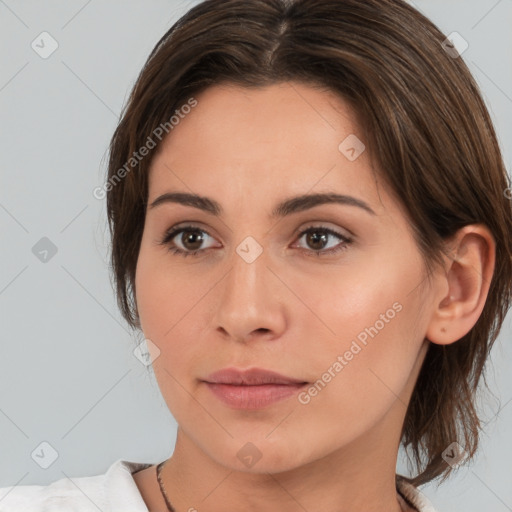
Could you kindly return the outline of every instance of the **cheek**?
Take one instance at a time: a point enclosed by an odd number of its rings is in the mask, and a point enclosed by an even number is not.
[[[197,356],[197,348],[192,341],[201,337],[192,330],[202,323],[198,319],[200,299],[208,289],[207,284],[203,286],[179,272],[163,267],[162,257],[141,248],[136,274],[136,294],[138,311],[144,336],[157,346],[159,351],[158,356],[152,360],[152,367],[163,397],[169,409],[178,422],[186,420],[190,397],[184,389],[190,386],[189,368]]]
[[[143,247],[139,256],[136,274],[137,305],[144,335],[156,345],[160,351],[158,357],[152,361],[153,369],[168,405],[174,408],[179,401],[188,397],[182,397],[183,386],[188,387],[192,371],[204,364],[205,352],[198,343],[205,338],[203,331],[207,323],[203,315],[207,314],[205,308],[218,277],[209,276],[207,272],[203,272],[201,277],[197,277],[197,271],[191,268],[177,267],[170,264],[171,259],[152,249]]]
[[[403,297],[397,309],[378,307],[388,302],[367,304],[364,315],[354,310],[354,316],[359,317],[356,323],[348,310],[338,316],[337,328],[341,333],[344,325],[352,325],[353,336],[340,335],[335,343],[330,340],[308,356],[313,382],[298,398],[300,406],[294,417],[301,420],[305,432],[321,431],[324,439],[336,439],[343,445],[374,426],[394,407],[406,409],[408,397],[406,392],[421,344],[414,339],[411,320],[414,310],[411,304],[404,304]],[[379,317],[380,313],[387,315],[388,324]],[[392,299],[397,297],[392,293]]]
[[[414,253],[408,259],[396,259],[389,257],[390,261],[372,265],[361,262],[361,267],[353,266],[332,273],[329,280],[308,279],[301,282],[298,294],[311,300],[313,313],[296,318],[300,323],[301,338],[316,339],[314,352],[309,348],[310,375],[317,379],[310,395],[304,397],[304,402],[311,398],[311,403],[324,404],[330,403],[341,412],[346,410],[364,417],[368,412],[367,406],[371,405],[376,415],[379,408],[385,409],[403,390],[412,372],[424,338],[427,316],[422,310],[422,295],[418,286],[422,278],[422,264]]]
[[[164,344],[172,338],[175,326],[179,326],[180,322],[187,321],[186,316],[190,314],[197,314],[199,310],[197,307],[202,297],[211,286],[207,276],[203,279],[194,278],[194,270],[186,270],[170,265],[171,258],[178,258],[170,254],[166,257],[164,249],[147,248],[143,242],[137,265],[135,282],[137,306],[143,329],[145,335],[150,338],[160,339]]]

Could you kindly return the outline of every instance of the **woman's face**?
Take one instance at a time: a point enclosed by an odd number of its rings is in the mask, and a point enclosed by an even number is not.
[[[291,82],[254,90],[230,86],[214,86],[196,97],[197,105],[181,117],[152,160],[149,182],[149,206],[163,194],[178,193],[207,197],[218,206],[219,212],[165,200],[147,210],[136,274],[136,299],[144,336],[161,351],[152,364],[162,393],[184,436],[212,460],[230,468],[255,472],[286,470],[343,450],[387,442],[396,450],[405,411],[427,344],[424,340],[434,305],[432,292],[425,288],[424,266],[403,211],[381,183],[375,183],[362,134],[347,104],[328,92]],[[272,402],[238,401],[240,389],[231,396],[236,403],[223,402],[205,381],[212,372],[227,368],[264,368],[307,383],[301,387],[273,388],[290,390],[287,398]],[[346,198],[339,203],[291,198],[333,193]],[[186,230],[166,238],[166,233],[179,227]],[[172,249],[184,250],[188,255],[173,253]]]

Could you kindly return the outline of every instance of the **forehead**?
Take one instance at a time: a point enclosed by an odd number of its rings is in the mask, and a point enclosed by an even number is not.
[[[251,178],[254,184],[281,181],[290,183],[300,181],[303,187],[327,174],[358,174],[359,180],[369,169],[369,160],[364,152],[356,161],[349,161],[340,150],[340,144],[348,138],[360,141],[363,137],[355,116],[349,105],[331,91],[298,83],[287,82],[261,88],[244,88],[232,85],[219,85],[208,88],[196,97],[197,104],[187,114],[181,115],[179,120],[162,142],[153,160],[150,173],[150,186],[160,187],[177,179],[171,170],[180,175],[182,170],[192,183],[212,184],[215,179],[234,181]],[[328,172],[336,166],[336,173]]]
[[[359,132],[355,114],[347,103],[332,92],[323,88],[292,82],[286,82],[258,88],[246,88],[227,84],[210,87],[196,97],[197,104],[189,114],[183,116],[178,125],[171,132],[166,141],[167,145],[172,147],[185,142],[193,143],[192,134],[208,147],[212,147],[220,151],[237,150],[241,152],[248,152],[257,145],[267,144],[279,148],[284,146],[281,142],[287,143],[287,147],[297,149],[297,144],[290,146],[295,139],[304,144],[307,138],[312,145],[316,142],[332,142],[326,139],[328,134],[336,140],[344,134]],[[225,143],[220,148],[216,144],[220,139]],[[227,135],[234,137],[228,141],[224,140]],[[241,145],[233,146],[238,141]]]

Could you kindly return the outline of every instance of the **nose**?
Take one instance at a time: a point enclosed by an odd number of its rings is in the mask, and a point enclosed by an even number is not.
[[[282,282],[278,279],[265,250],[253,261],[247,260],[234,251],[231,257],[230,268],[226,275],[218,284],[217,292],[214,296],[215,308],[214,325],[224,338],[242,342],[247,342],[256,338],[273,339],[279,337],[286,326],[286,314],[285,310],[286,290]]]

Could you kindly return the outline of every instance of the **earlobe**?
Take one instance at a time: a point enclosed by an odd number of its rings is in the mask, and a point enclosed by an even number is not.
[[[453,343],[465,336],[475,325],[483,310],[488,294],[495,264],[495,240],[487,227],[481,224],[464,226],[449,240],[450,252],[444,272],[440,270],[436,278],[436,287],[432,315],[425,337],[435,344],[445,345]]]

